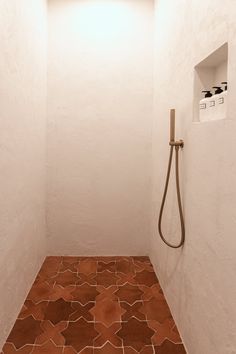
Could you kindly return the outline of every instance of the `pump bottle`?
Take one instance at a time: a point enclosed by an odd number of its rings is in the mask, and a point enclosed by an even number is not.
[[[212,101],[210,103],[210,120],[218,120],[219,118],[219,110],[218,99],[220,95],[223,91],[220,86],[214,86],[213,89],[215,89],[215,92],[212,97]]]
[[[205,121],[209,120],[209,106],[211,99],[212,95],[210,91],[209,90],[205,90],[201,92],[206,94],[204,98],[200,100],[199,105],[199,120],[201,121]]]

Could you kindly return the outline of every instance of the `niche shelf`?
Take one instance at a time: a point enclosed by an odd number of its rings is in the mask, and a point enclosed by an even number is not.
[[[225,86],[220,83],[228,80],[228,43],[224,43],[222,46],[217,49],[204,59],[195,66],[194,71],[194,96],[193,105],[194,103],[193,112],[193,122],[200,122],[199,107],[199,102],[204,96],[202,93],[203,90],[208,90],[215,91],[211,88],[214,86]],[[209,121],[219,120],[219,117],[213,115]]]

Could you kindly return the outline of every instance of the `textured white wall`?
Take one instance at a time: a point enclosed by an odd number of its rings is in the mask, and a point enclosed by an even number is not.
[[[236,224],[236,156],[235,152],[236,134],[236,21],[236,4],[235,0],[221,1],[158,0],[156,10],[155,77],[155,92],[154,96],[155,110],[153,133],[153,229],[151,257],[155,265],[165,293],[188,350],[192,354],[236,354],[236,240],[235,236]],[[157,219],[164,186],[169,150],[168,144],[169,134],[169,109],[175,107],[177,111],[177,137],[185,139],[185,147],[181,155],[181,170],[182,188],[186,225],[186,244],[182,250],[173,250],[166,247],[159,239],[157,233]],[[192,123],[194,66],[227,40],[229,44],[229,105],[228,120],[203,123]],[[177,240],[179,233],[178,217],[176,207],[175,189],[171,188],[165,213],[164,229],[170,240]]]
[[[0,161],[0,295],[0,349],[7,336],[41,263],[45,253],[45,139],[46,115],[46,2],[42,0],[0,0],[0,7]]]
[[[98,1],[50,0],[49,5],[49,75],[48,88],[49,92],[48,105],[49,128],[48,147],[48,208],[49,254],[144,254],[148,252],[150,213],[150,167],[152,110],[153,50],[153,0],[126,0]]]

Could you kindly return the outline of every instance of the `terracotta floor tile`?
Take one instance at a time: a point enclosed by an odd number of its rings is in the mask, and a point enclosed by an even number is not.
[[[85,348],[81,351],[80,352],[79,354],[94,354],[93,348],[92,347],[89,347]]]
[[[138,260],[134,260],[134,264],[136,272],[140,272],[144,270],[146,270],[150,272],[154,272],[153,266],[149,263],[143,262]]]
[[[21,320],[17,319],[15,324],[6,342],[13,343],[16,348],[18,349],[22,347],[27,344],[34,344],[37,337],[38,336],[43,332],[40,325],[41,321],[37,321],[31,316]]]
[[[54,277],[50,279],[53,284],[55,283],[64,287],[68,286],[75,285],[78,283],[79,279],[77,275],[78,274],[70,271],[71,270],[66,270],[66,271],[59,273]]]
[[[148,301],[144,301],[142,309],[139,311],[146,315],[148,320],[155,320],[161,323],[165,322],[166,319],[171,319],[172,317],[168,306],[165,300],[166,299],[160,299],[152,298],[152,299]]]
[[[137,283],[141,285],[151,286],[159,282],[154,272],[150,272],[146,270],[144,270],[142,271],[137,273],[134,279],[136,279]]]
[[[63,287],[60,285],[56,284],[53,286],[52,293],[50,296],[50,301],[55,301],[61,298],[65,300],[66,301],[73,301],[74,299],[73,294],[72,296],[72,291],[74,291],[76,287],[75,285],[71,285],[64,287]]]
[[[67,321],[69,320],[69,316],[75,311],[72,307],[71,302],[67,302],[62,299],[60,299],[58,300],[53,302],[49,302],[45,312],[45,320],[49,320],[54,324],[56,324],[61,321]]]
[[[31,345],[27,345],[20,349],[16,349],[13,344],[10,343],[6,343],[3,348],[2,354],[30,354],[32,352],[33,346]]]
[[[94,327],[94,323],[89,323],[82,318],[75,322],[69,322],[68,328],[64,331],[62,333],[65,338],[66,342],[65,344],[73,347],[75,350],[80,351],[84,348],[88,346],[93,346],[93,341],[95,337],[97,337],[98,333],[95,329]]]
[[[53,257],[47,257],[43,263],[43,264],[39,272],[39,274],[44,274],[50,276],[58,272],[62,261],[62,257],[55,257],[51,256]]]
[[[141,291],[138,287],[130,284],[126,284],[120,287],[119,286],[119,290],[117,290],[115,294],[117,295],[120,301],[124,301],[130,304],[133,304],[135,301],[142,300],[141,296],[143,295],[142,289]]]
[[[118,323],[113,323],[110,327],[106,327],[104,324],[100,323],[95,323],[95,328],[99,334],[99,336],[98,337],[94,339],[94,345],[95,347],[99,347],[103,346],[108,340],[113,346],[117,347],[121,347],[122,345],[122,340],[116,334],[121,328],[121,323],[120,323],[116,322]]]
[[[116,262],[116,264],[117,272],[126,274],[129,273],[135,273],[135,268],[134,263],[130,260],[123,259]]]
[[[63,271],[69,270],[73,272],[77,272],[77,268],[79,263],[79,261],[78,257],[63,257],[62,262],[59,269],[60,271],[61,272],[65,272]]]
[[[41,327],[43,331],[43,333],[39,335],[36,339],[35,344],[40,345],[42,345],[46,343],[51,340],[55,345],[59,346],[63,346],[65,342],[65,338],[62,336],[61,332],[67,328],[68,323],[66,322],[61,322],[55,325],[53,324],[49,321],[42,321],[41,323]]]
[[[80,273],[79,273],[78,277],[79,279],[77,285],[84,285],[82,284],[86,283],[90,285],[97,285],[97,282],[95,278],[96,274],[97,273],[92,273],[88,275]]]
[[[138,354],[136,353],[145,354],[154,354],[154,351],[153,346],[145,346],[138,352],[132,348],[130,347],[124,347],[124,354]]]
[[[186,354],[186,352],[183,345],[181,344],[175,344],[167,340],[165,340],[165,342],[160,346],[162,347],[156,347],[155,345],[155,353],[158,354]]]
[[[148,321],[148,326],[155,331],[155,333],[152,338],[152,343],[157,346],[159,346],[166,340],[164,339],[169,339],[170,341],[175,343],[177,344],[181,343],[181,339],[178,332],[177,332],[173,330],[174,324],[174,323],[173,319],[166,319],[164,323],[160,324],[159,322],[155,321]]]
[[[3,349],[1,354],[120,354],[186,354],[185,350],[161,288],[150,261],[148,257],[129,257],[125,256],[95,257],[68,256],[63,257],[47,257],[40,270],[29,293],[15,324]]]
[[[101,273],[98,273],[95,278],[97,280],[97,284],[99,285],[103,285],[104,287],[108,287],[112,285],[116,285],[117,284],[117,280],[120,279],[116,276],[117,275],[106,270]]]
[[[131,318],[128,322],[123,322],[122,325],[122,329],[116,334],[121,338],[122,338],[124,342],[124,346],[129,346],[138,351],[142,349],[147,345],[152,345],[151,338],[154,334],[155,332],[147,326],[147,322],[145,321],[140,321],[135,318]]]
[[[98,290],[100,294],[96,296],[96,301],[100,301],[105,299],[109,299],[114,301],[118,301],[118,297],[115,294],[115,293],[118,289],[118,287],[116,286],[111,286],[107,288],[106,288],[102,286],[97,286],[97,290]]]
[[[154,284],[152,287],[148,287],[143,285],[140,285],[139,287],[143,292],[142,298],[144,301],[148,301],[154,297],[154,298],[159,299],[164,299],[164,296],[159,283],[158,284]]]
[[[72,292],[73,298],[74,296],[74,301],[77,301],[81,303],[81,304],[85,304],[92,301],[94,302],[96,298],[96,297],[99,293],[96,289],[96,288],[97,287],[86,284],[84,284],[80,286],[76,286],[75,290]]]
[[[106,262],[99,261],[98,264],[97,272],[102,272],[106,270],[112,272],[116,272],[116,263],[114,262],[104,263]]]
[[[109,263],[112,262],[116,262],[118,258],[119,260],[120,258],[121,257],[113,256],[98,256],[93,258],[95,259],[95,260],[99,262]]]
[[[135,277],[135,273],[126,273],[128,274],[121,273],[117,273],[118,278],[119,278],[117,282],[117,285],[123,285],[127,283],[135,285],[137,285],[137,282],[134,277]]]
[[[73,347],[69,346],[65,346],[64,349],[64,350],[63,354],[77,354],[77,352]],[[91,354],[93,354],[92,352]]]
[[[78,269],[78,273],[80,273],[88,275],[92,273],[96,273],[97,269],[97,262],[92,260],[84,260],[86,261],[82,261],[78,264],[77,271]]]
[[[18,316],[19,319],[23,319],[32,315],[35,320],[42,320],[44,319],[45,311],[46,308],[48,303],[47,301],[44,301],[37,304],[35,304],[30,300],[26,300],[22,309],[19,315]]]
[[[95,305],[91,302],[87,303],[89,304],[83,305],[78,302],[72,302],[72,307],[74,310],[74,312],[70,315],[69,320],[70,321],[76,321],[82,317],[86,320],[89,321],[93,321],[93,317],[90,311],[93,307]]]
[[[121,308],[120,304],[116,301],[113,301],[109,299],[104,299],[104,300],[96,302],[94,307],[90,310],[90,312],[95,318],[95,322],[100,322],[109,327],[112,323],[121,321],[121,317],[125,312],[125,310]]]
[[[62,259],[61,257],[47,257],[44,262],[38,274],[38,279],[36,279],[36,282],[41,279],[46,280],[56,275],[59,270]]]
[[[140,311],[141,307],[142,309],[143,303],[141,302],[137,302],[132,305],[129,304],[125,302],[121,302],[121,307],[126,311],[122,316],[122,321],[127,321],[133,317],[134,317],[140,320],[145,320],[146,318],[146,316],[142,313]]]
[[[150,260],[148,256],[132,256],[131,258],[136,261],[139,261],[144,263],[151,264]]]
[[[32,354],[63,354],[63,347],[58,347],[52,342],[50,341],[41,346],[35,346],[32,352]]]
[[[52,293],[52,287],[47,282],[43,282],[41,283],[40,283],[33,285],[27,297],[27,300],[30,300],[34,302],[34,303],[38,303],[44,300],[46,301],[49,300]]]
[[[123,354],[123,349],[121,348],[117,348],[113,347],[110,343],[105,344],[102,348],[95,348],[94,350],[94,354]]]

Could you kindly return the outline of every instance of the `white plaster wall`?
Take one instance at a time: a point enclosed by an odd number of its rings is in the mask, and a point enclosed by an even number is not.
[[[88,255],[131,254],[146,254],[149,248],[150,222],[150,172],[152,108],[153,55],[153,0],[113,0],[109,1],[97,0],[84,1],[64,0],[49,0],[49,32],[48,105],[49,132],[48,139],[48,202],[47,206],[49,254],[84,254]]]
[[[183,338],[189,354],[236,354],[236,241],[235,235],[236,225],[236,156],[235,152],[236,134],[236,20],[236,0],[223,1],[219,0],[212,1],[184,0],[177,1],[167,0],[160,0],[156,2],[155,76],[155,91],[154,95],[155,113],[153,128],[153,169],[151,258],[155,266],[166,296]],[[186,225],[186,242],[184,248],[180,250],[169,249],[161,241],[157,233],[157,220],[163,191],[169,152],[168,142],[169,136],[169,108],[176,108],[177,116],[177,138],[183,138],[186,146],[181,154],[181,170],[182,192]],[[193,88],[194,66],[227,40],[229,44],[229,65],[228,70],[229,92],[228,120],[202,123],[192,123],[193,115]],[[177,241],[179,236],[179,227],[173,178],[165,213],[164,229],[170,240]]]
[[[45,254],[45,139],[46,115],[46,0],[0,0],[0,7],[0,295],[0,348],[8,335]]]

